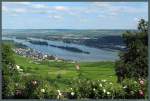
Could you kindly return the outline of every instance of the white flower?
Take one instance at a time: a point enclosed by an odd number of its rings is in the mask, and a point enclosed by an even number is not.
[[[106,80],[102,80],[102,82],[106,82]]]
[[[62,95],[60,91],[61,90],[56,90],[58,91],[58,95],[61,96]]]
[[[56,90],[58,91],[59,94],[60,92],[60,90]]]
[[[70,88],[71,90],[73,89],[71,88]]]
[[[140,84],[144,85],[144,80],[140,80]]]
[[[41,92],[44,93],[45,91],[45,89],[41,89]]]
[[[71,94],[73,97],[75,93],[73,92],[71,92]]]
[[[134,91],[130,91],[131,94],[134,94]]]
[[[62,96],[62,93],[59,93],[59,96]]]
[[[17,83],[14,85],[18,86],[20,84]]]
[[[106,91],[104,88],[103,90],[104,94]]]
[[[16,65],[16,68],[19,69],[20,69],[20,66]]]
[[[99,86],[102,87],[102,84],[100,82]]]
[[[107,92],[107,95],[111,94],[109,93],[111,92]]]
[[[93,92],[94,91],[97,89],[93,88]]]
[[[62,95],[63,94],[59,91],[61,90],[57,90],[58,93],[57,98],[57,99],[61,99]]]
[[[111,84],[112,84],[112,82],[108,83]]]
[[[37,83],[37,81],[33,80],[32,83],[34,85],[38,84]]]
[[[128,87],[126,86],[123,87],[124,89]]]

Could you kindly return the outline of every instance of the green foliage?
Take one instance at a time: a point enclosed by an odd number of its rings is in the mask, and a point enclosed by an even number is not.
[[[140,88],[140,84],[138,83],[134,80],[129,79],[125,79],[122,83],[123,87],[126,92],[127,99],[128,98],[135,98],[138,94]]]
[[[79,80],[75,80],[73,84],[73,88],[71,92],[69,93],[73,92],[75,93],[74,98],[78,98],[79,99],[83,98],[98,99],[106,99],[104,98],[108,99],[123,98],[124,98],[125,92],[123,90],[121,85],[112,83],[113,82],[109,82],[105,80],[100,80],[96,81],[84,79],[77,79]]]
[[[75,99],[76,98],[81,99],[85,98],[94,99],[139,99],[148,98],[147,95],[147,81],[143,79],[142,79],[138,81],[131,79],[124,79],[122,83],[121,84],[115,83],[110,82],[106,80],[99,80],[95,81],[86,79],[78,79],[74,81],[73,80],[72,86],[73,87],[69,89],[69,96],[68,94],[67,98],[71,98]],[[73,96],[72,94],[73,92]]]
[[[3,66],[2,71],[2,75],[13,75],[11,74],[16,73],[16,70],[14,69],[15,61],[13,57],[13,52],[10,46],[11,45],[6,44],[2,44],[2,68]]]
[[[10,76],[7,75],[3,75],[2,88],[2,97],[5,98],[13,98],[15,90],[15,85]]]
[[[16,79],[16,77],[13,77],[19,74],[18,73],[16,69],[14,68],[15,64],[15,61],[13,57],[13,51],[12,51],[10,46],[6,44],[2,44],[2,81],[3,79],[2,84],[2,97],[5,98],[11,98],[13,97],[15,93],[14,94],[15,90],[15,84],[14,79]]]
[[[13,66],[15,63],[13,56],[13,52],[10,46],[11,45],[2,44],[2,66],[8,65],[9,66]]]
[[[148,32],[148,22],[145,22],[144,18],[143,20],[142,18],[139,22],[138,29],[142,32]]]
[[[45,80],[37,80],[39,81],[35,80],[31,80],[31,81],[26,83],[25,92],[27,93],[25,93],[27,98],[31,98],[38,99],[36,98],[41,99],[48,98],[52,99],[56,99],[57,95],[56,92],[56,88],[55,88],[52,86],[51,86],[49,82]]]
[[[61,79],[62,78],[60,73],[58,74],[57,74],[56,78],[59,79]]]
[[[147,96],[147,84],[146,80],[142,79],[144,80],[138,80],[138,81],[131,79],[124,79],[122,83],[123,88],[126,93],[125,95],[127,99],[129,99],[133,98],[131,99],[136,98],[143,98]],[[143,95],[140,94],[140,91],[144,92],[143,93]],[[140,81],[143,81],[143,84],[140,83]]]
[[[123,34],[123,38],[126,45],[126,48],[127,50],[121,53],[120,58],[120,60],[116,62],[116,73],[118,77],[118,81],[121,82],[125,77],[130,78],[135,78],[137,79],[141,77],[146,78],[148,75],[148,33],[147,28],[148,22],[144,21],[146,20],[141,19],[138,26],[139,31],[137,32],[127,32]]]

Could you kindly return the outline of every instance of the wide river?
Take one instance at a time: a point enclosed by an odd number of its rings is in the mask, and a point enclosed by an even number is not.
[[[116,61],[114,60],[118,59],[118,55],[119,51],[112,51],[103,49],[99,49],[91,47],[90,47],[83,45],[69,43],[65,43],[61,41],[54,41],[39,39],[32,38],[32,40],[39,40],[48,42],[48,44],[53,45],[66,46],[71,47],[75,47],[84,51],[90,52],[90,54],[81,53],[73,52],[59,48],[45,45],[41,45],[33,44],[24,39],[25,40],[21,39],[16,39],[15,37],[11,38],[6,37],[2,37],[3,40],[14,40],[16,42],[21,43],[37,51],[42,52],[42,53],[51,55],[56,56],[60,58],[67,59],[67,60],[82,61]]]

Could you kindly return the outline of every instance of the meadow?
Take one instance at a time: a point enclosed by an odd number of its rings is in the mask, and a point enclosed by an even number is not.
[[[68,86],[70,85],[70,81],[73,81],[71,80],[81,77],[79,76],[92,80],[104,80],[104,79],[111,82],[115,83],[117,79],[116,74],[115,76],[114,63],[112,62],[108,62],[110,61],[104,62],[81,62],[77,63],[80,65],[80,70],[77,70],[76,68],[76,64],[70,61],[65,61],[47,60],[37,61],[30,58],[25,57],[21,56],[15,54],[15,60],[16,64],[20,66],[21,69],[23,69],[23,71],[22,75],[28,75],[33,76],[40,79],[45,80],[51,81],[52,85],[53,84],[55,83],[60,89],[64,89]]]

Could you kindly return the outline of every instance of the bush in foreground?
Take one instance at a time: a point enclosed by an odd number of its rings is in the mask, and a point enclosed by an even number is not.
[[[139,22],[138,27],[138,32],[127,32],[123,34],[123,38],[126,45],[126,51],[122,52],[122,54],[120,56],[120,60],[116,62],[116,74],[118,77],[118,82],[122,82],[123,79],[128,78],[132,78],[136,79],[141,78],[147,78],[148,74],[148,22],[147,22],[143,19],[142,18]]]

